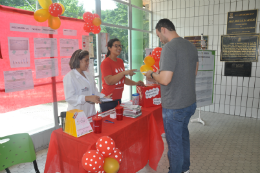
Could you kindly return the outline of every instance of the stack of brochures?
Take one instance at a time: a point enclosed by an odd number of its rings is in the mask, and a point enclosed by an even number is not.
[[[123,104],[120,105],[124,107],[124,110],[123,115],[127,117],[135,118],[140,116],[142,115],[141,106],[137,105]]]

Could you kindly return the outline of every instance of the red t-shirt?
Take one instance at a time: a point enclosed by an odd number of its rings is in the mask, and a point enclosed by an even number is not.
[[[103,87],[101,92],[106,95],[113,93],[112,95],[112,99],[115,100],[120,99],[122,98],[122,94],[124,87],[125,77],[124,77],[117,83],[113,85],[107,85],[104,79],[105,76],[111,75],[113,76],[123,71],[125,71],[123,60],[119,58],[117,58],[117,61],[114,61],[108,57],[104,59],[101,64],[102,82],[102,87]]]

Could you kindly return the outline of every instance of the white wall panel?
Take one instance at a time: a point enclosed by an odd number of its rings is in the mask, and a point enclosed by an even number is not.
[[[225,63],[220,61],[220,40],[221,36],[226,34],[227,13],[231,11],[236,11],[252,9],[258,9],[258,18],[257,33],[259,32],[260,14],[260,0],[170,0],[156,3],[157,7],[153,7],[153,11],[158,9],[159,13],[154,12],[154,20],[157,16],[158,20],[163,17],[168,17],[176,25],[177,33],[181,36],[189,36],[200,35],[203,31],[203,34],[208,36],[208,49],[216,50],[215,59],[215,63],[214,100],[214,104],[203,108],[204,111],[208,111],[249,117],[260,118],[256,113],[259,113],[260,75],[260,54],[258,62],[252,62],[252,70],[251,77],[229,77],[224,76],[224,67]],[[153,42],[154,44],[158,42],[158,37]]]

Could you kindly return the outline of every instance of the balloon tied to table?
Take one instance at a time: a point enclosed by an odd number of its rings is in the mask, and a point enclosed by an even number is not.
[[[150,70],[156,72],[159,70],[159,64],[161,53],[162,48],[160,47],[156,47],[152,52],[152,53],[144,58],[144,61],[145,65],[143,65],[140,67],[140,71],[143,72],[146,72]],[[144,74],[146,73],[142,73]]]
[[[34,19],[38,22],[44,22],[47,20],[48,20],[48,24],[50,28],[55,30],[59,28],[61,24],[61,22],[59,16],[63,14],[65,11],[65,10],[64,6],[60,3],[52,3],[52,0],[38,0],[39,3],[42,8],[34,12]]]
[[[99,15],[97,14],[93,14],[90,12],[85,12],[83,15],[83,19],[85,22],[84,26],[83,27],[84,31],[89,33],[92,32],[94,34],[98,34],[101,30],[101,26],[100,28],[101,23],[102,23]]]
[[[122,155],[121,151],[117,148],[115,148],[115,143],[113,139],[108,136],[104,136],[100,138],[99,138],[96,143],[96,150],[90,150],[85,153],[82,158],[82,165],[84,169],[90,173],[94,172],[101,173],[116,173],[119,171],[120,165],[122,161]]]

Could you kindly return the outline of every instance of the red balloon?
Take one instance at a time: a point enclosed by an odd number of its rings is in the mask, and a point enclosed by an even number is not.
[[[161,52],[162,48],[158,47],[157,47],[152,51],[152,55],[155,60],[155,61],[159,61],[160,60]]]
[[[56,3],[52,3],[49,7],[49,12],[52,16],[57,17],[59,17],[62,13],[62,8],[60,4]]]
[[[86,22],[91,22],[92,24],[92,21],[94,18],[92,13],[90,12],[85,12],[83,15],[83,20]]]
[[[92,23],[93,22],[86,22],[84,25],[83,29],[85,30],[83,31],[90,33],[92,30],[93,32],[94,26]]]
[[[105,158],[113,154],[111,153],[114,153],[115,147],[115,143],[113,139],[108,136],[104,136],[100,138],[99,138],[97,142],[96,143],[96,147],[97,151],[99,151]]]
[[[94,172],[87,171],[89,172],[87,173],[105,173],[103,166],[102,169],[98,171]]]
[[[90,150],[84,154],[82,158],[82,165],[85,170],[88,171],[92,172],[101,171],[103,167],[104,163],[104,158],[102,154],[95,150]]]
[[[94,13],[93,15],[93,19],[96,18],[100,18],[100,16],[98,14]]]
[[[92,31],[93,34],[97,34],[101,31],[101,27],[99,26],[95,26],[94,24],[94,29]]]
[[[113,158],[117,160],[119,164],[121,163],[122,159],[122,153],[117,147],[114,151],[114,153],[110,156],[109,157],[109,158]]]
[[[154,65],[152,67],[154,72],[157,72],[159,69],[159,61],[155,61]]]

